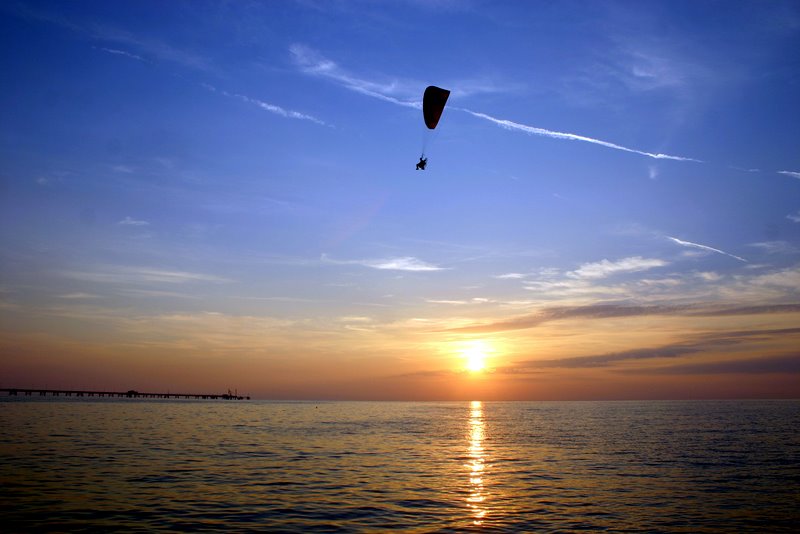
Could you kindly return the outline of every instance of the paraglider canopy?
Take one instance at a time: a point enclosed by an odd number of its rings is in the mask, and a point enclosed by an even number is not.
[[[424,90],[423,103],[423,114],[425,123],[428,129],[435,129],[439,121],[444,108],[451,91],[434,86],[429,86]]]

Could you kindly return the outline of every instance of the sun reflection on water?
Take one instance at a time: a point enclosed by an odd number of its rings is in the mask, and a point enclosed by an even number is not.
[[[470,493],[467,499],[467,505],[470,509],[474,525],[482,525],[487,513],[485,505],[486,495],[484,484],[484,474],[486,466],[486,461],[483,443],[485,435],[485,426],[481,401],[472,401],[469,424],[469,437],[468,462],[465,466],[469,471]]]

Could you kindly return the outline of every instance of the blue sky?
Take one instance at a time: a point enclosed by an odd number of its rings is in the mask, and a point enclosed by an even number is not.
[[[440,398],[591,398],[703,396],[696,383],[715,383],[707,396],[797,396],[800,304],[800,6],[795,2],[451,2],[447,1],[309,2],[5,2],[1,8],[0,142],[0,371],[16,385],[106,386],[217,388],[235,386],[265,397]],[[453,91],[437,131],[426,131],[418,105],[427,84]],[[460,362],[478,344],[487,364],[483,376],[465,375]],[[424,145],[430,164],[425,172],[413,170]]]

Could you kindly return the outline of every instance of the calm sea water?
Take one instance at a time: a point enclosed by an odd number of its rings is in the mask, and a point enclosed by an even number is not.
[[[0,398],[0,531],[149,531],[371,532],[390,529],[406,532],[558,532],[603,530],[621,532],[797,532],[800,527],[800,401],[442,403],[280,402],[103,400],[47,400]]]

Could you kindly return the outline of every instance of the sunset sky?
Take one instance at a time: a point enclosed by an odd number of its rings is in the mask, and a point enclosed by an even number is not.
[[[0,386],[204,392],[234,390],[263,399],[599,399],[800,397],[800,4],[795,1],[681,1],[579,2],[443,0],[218,2],[210,1],[35,2],[8,0],[0,9]],[[419,101],[428,84],[453,91],[437,130],[424,127]],[[424,147],[430,163],[424,172],[413,169]]]

